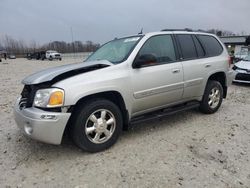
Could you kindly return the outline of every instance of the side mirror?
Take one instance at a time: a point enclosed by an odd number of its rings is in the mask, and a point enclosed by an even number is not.
[[[134,68],[139,68],[143,66],[144,65],[150,64],[152,63],[156,63],[157,61],[157,59],[155,55],[151,54],[144,54],[139,56],[135,59],[135,60],[132,66]]]

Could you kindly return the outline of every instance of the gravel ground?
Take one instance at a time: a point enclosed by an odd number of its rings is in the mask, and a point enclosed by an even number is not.
[[[49,145],[37,142],[23,136],[17,128],[13,118],[13,105],[22,88],[20,81],[29,74],[45,68],[80,61],[76,59],[59,61],[30,61],[23,59],[3,61],[0,65],[0,77],[1,81],[0,92],[0,187],[128,187],[216,187],[250,187],[250,103],[250,86],[244,85],[232,85],[229,89],[228,96],[219,111],[212,115],[204,115],[195,110],[188,111],[158,120],[136,125],[130,130],[123,133],[117,143],[111,148],[103,152],[92,154],[83,152],[73,145],[69,138],[60,146]]]

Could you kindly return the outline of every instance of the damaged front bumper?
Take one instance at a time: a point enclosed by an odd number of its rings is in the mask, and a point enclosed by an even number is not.
[[[19,105],[20,99],[21,98],[17,99],[16,103],[14,107],[14,112],[15,120],[18,126],[26,136],[39,141],[51,144],[59,144],[61,143],[64,131],[71,114],[71,113],[54,112],[50,112],[39,109],[34,107],[26,108],[21,109]]]

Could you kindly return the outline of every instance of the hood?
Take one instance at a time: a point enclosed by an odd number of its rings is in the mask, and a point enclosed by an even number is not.
[[[242,61],[237,62],[235,65],[240,68],[242,69],[246,69],[250,70],[250,61],[246,61],[242,60]]]
[[[27,85],[40,84],[38,83],[50,82],[55,83],[59,81],[75,75],[80,74],[91,71],[103,68],[110,66],[114,65],[113,64],[106,60],[99,60],[101,61],[96,61],[79,63],[66,65],[51,68],[40,71],[33,74],[27,77],[23,80],[22,81],[23,84]]]

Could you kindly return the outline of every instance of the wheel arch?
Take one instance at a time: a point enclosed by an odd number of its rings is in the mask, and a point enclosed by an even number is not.
[[[129,125],[129,114],[123,97],[120,92],[112,90],[108,91],[107,91],[91,94],[87,95],[79,99],[75,104],[75,105],[70,108],[69,111],[72,113],[70,118],[66,126],[66,127],[65,131],[70,129],[71,123],[71,119],[74,118],[74,114],[76,110],[77,107],[81,105],[85,105],[83,104],[86,103],[90,100],[97,99],[104,99],[109,100],[117,105],[121,111],[123,120],[123,130],[127,130]]]
[[[225,72],[218,72],[214,73],[209,76],[208,81],[211,80],[217,81],[221,83],[223,90],[223,98],[226,98],[227,94],[227,86],[226,82],[227,84],[226,76]]]

